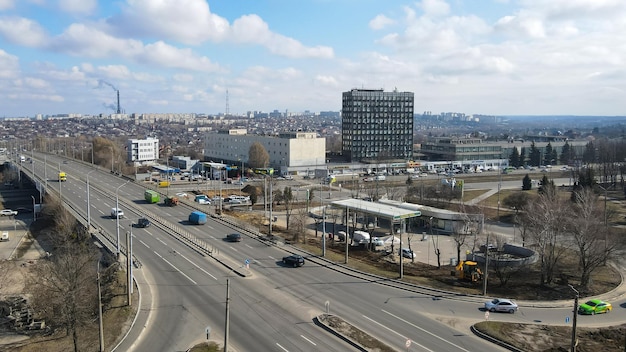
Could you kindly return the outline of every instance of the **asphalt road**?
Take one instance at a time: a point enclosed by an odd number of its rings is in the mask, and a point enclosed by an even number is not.
[[[144,186],[126,181],[107,172],[92,172],[88,165],[72,162],[62,166],[68,174],[68,181],[63,183],[50,180],[49,185],[61,190],[62,197],[85,217],[87,207],[86,176],[89,172],[91,221],[115,236],[117,232],[116,221],[108,216],[114,206],[116,189],[127,218],[119,222],[121,239],[139,216],[148,216],[168,224],[168,230],[154,225],[146,229],[133,229],[133,251],[142,264],[140,277],[148,291],[141,294],[152,302],[141,309],[141,316],[130,335],[117,350],[132,351],[179,351],[204,338],[206,326],[211,326],[211,338],[222,343],[224,334],[226,279],[230,277],[230,348],[235,351],[343,351],[352,349],[347,344],[313,324],[312,318],[324,312],[328,301],[331,313],[339,315],[398,350],[405,350],[406,339],[412,339],[414,351],[498,351],[503,350],[474,336],[467,329],[469,323],[483,320],[482,298],[435,295],[402,285],[397,289],[393,280],[380,280],[344,272],[340,266],[317,258],[308,258],[305,267],[290,268],[280,265],[280,259],[295,249],[271,246],[246,236],[241,243],[228,243],[222,239],[234,229],[212,219],[202,226],[189,225],[185,220],[192,209],[185,206],[167,207],[157,204],[147,204],[143,199]],[[539,309],[523,307],[517,315],[491,314],[490,319],[508,321],[562,323],[568,313],[568,308]],[[236,268],[242,266],[247,258],[250,262],[250,277],[240,277],[214,259],[203,255],[180,239],[181,234],[187,234],[209,243],[216,256]],[[49,155],[46,161],[47,175],[56,175],[60,161]],[[594,317],[593,322],[622,320],[622,313]],[[34,165],[38,173],[42,174],[44,163],[38,160]]]

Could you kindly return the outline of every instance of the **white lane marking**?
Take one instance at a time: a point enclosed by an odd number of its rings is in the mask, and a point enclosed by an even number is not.
[[[428,331],[410,322],[391,313],[387,311],[384,310],[380,310],[387,314],[419,330],[432,336],[457,348],[462,351],[469,352],[468,350],[461,347],[453,343],[448,341],[443,338]]]
[[[253,247],[247,244],[244,245],[247,246],[247,247],[252,249]]]
[[[231,246],[228,247],[231,248],[233,251],[238,252],[238,250]]]
[[[156,239],[164,245],[167,245],[164,241],[159,238]]]
[[[189,262],[190,263],[198,269],[206,274],[210,276],[215,280],[217,280],[217,278],[208,272],[206,271],[183,255],[179,253],[178,255]]]
[[[278,343],[275,344],[282,349],[284,351],[288,352],[288,350],[286,349]]]
[[[208,228],[214,230],[214,228],[212,226],[208,225],[207,226]]]
[[[380,326],[381,327],[386,329],[394,333],[399,336],[403,339],[405,340],[408,339],[407,337],[388,327],[364,315],[363,316],[363,317]],[[435,351],[431,350],[424,346],[418,343],[414,342],[414,340],[412,340],[413,342],[414,343],[419,346],[425,350],[432,352],[434,352]]]
[[[139,240],[139,242],[143,244],[145,247],[149,249],[150,248],[143,240]]]
[[[274,257],[270,256],[269,257],[270,259],[275,260],[276,260]]]
[[[169,265],[177,271],[184,276],[190,281],[194,284],[197,285],[197,283],[192,279],[184,273],[171,263],[167,260],[161,256],[155,251],[153,252]]]
[[[303,335],[300,335],[303,339],[315,346],[317,345],[312,341]]]
[[[217,239],[215,236],[211,235],[208,236],[211,237],[213,239]]]

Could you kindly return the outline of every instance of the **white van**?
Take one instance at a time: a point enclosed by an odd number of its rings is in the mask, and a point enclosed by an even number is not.
[[[10,240],[9,233],[8,231],[3,231],[0,239],[2,241],[8,241]]]
[[[124,213],[122,209],[118,208],[112,208],[111,211],[111,218],[115,219],[116,218],[122,218],[124,217]]]

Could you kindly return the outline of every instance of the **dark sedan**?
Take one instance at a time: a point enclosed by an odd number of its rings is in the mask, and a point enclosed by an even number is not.
[[[303,266],[305,261],[303,257],[300,255],[292,255],[284,257],[282,259],[283,264],[288,265],[295,267]]]

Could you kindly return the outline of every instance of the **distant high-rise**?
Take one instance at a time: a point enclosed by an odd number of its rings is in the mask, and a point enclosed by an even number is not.
[[[371,162],[394,160],[408,160],[412,157],[413,137],[414,105],[414,92],[398,92],[397,89],[391,92],[385,92],[381,89],[377,90],[353,89],[343,93],[342,106],[342,151],[345,158],[350,162],[356,161]]]

